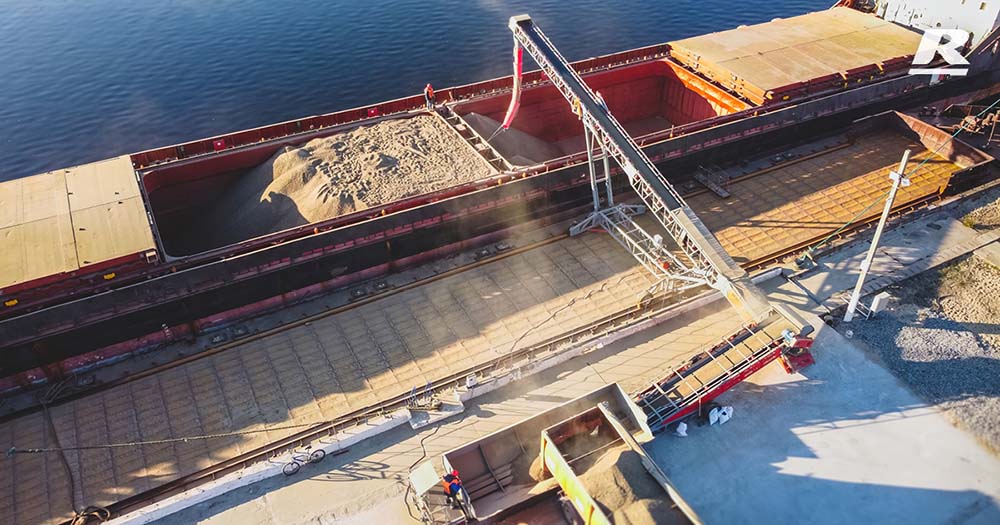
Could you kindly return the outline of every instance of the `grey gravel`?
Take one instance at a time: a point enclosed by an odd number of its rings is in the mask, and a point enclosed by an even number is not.
[[[887,289],[893,297],[889,309],[873,318],[837,326],[841,334],[851,330],[856,343],[878,359],[901,380],[927,402],[940,406],[956,425],[973,434],[995,453],[1000,453],[1000,270],[974,257],[969,256],[952,264],[920,274]]]
[[[981,197],[976,199],[972,199],[959,208],[960,213],[964,213],[960,220],[965,225],[978,231],[985,231],[1000,228],[1000,188],[995,188]]]

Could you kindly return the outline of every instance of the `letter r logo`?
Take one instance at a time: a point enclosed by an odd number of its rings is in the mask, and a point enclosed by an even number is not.
[[[959,51],[968,42],[970,35],[967,31],[959,29],[949,29],[933,28],[925,31],[913,61],[913,65],[929,65],[938,54],[951,66],[968,66],[969,62],[965,59]],[[913,68],[908,72],[912,75],[916,74],[927,75],[950,75],[963,76],[967,74],[967,67],[960,67],[956,68]]]

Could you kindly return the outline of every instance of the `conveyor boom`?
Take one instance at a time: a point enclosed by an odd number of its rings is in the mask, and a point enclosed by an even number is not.
[[[580,116],[586,129],[595,137],[605,155],[614,159],[622,168],[633,188],[659,222],[692,262],[695,272],[703,276],[707,284],[723,292],[731,303],[749,320],[761,320],[771,309],[765,295],[754,285],[745,271],[731,258],[718,241],[607,109],[531,19],[527,14],[510,18],[509,26],[517,43],[527,51]]]

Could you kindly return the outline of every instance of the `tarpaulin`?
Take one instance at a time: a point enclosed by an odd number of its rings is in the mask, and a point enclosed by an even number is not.
[[[504,130],[509,128],[519,108],[520,102],[522,78],[523,66],[523,49],[515,42],[513,54],[513,64],[514,70],[512,98],[501,126]]]

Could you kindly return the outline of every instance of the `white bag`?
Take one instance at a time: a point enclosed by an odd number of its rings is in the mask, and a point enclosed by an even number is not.
[[[734,410],[732,406],[725,406],[721,407],[714,407],[709,413],[709,425],[724,424],[732,418]]]
[[[734,410],[732,406],[724,406],[719,409],[718,418],[718,422],[720,425],[725,423],[731,419],[733,415]]]

